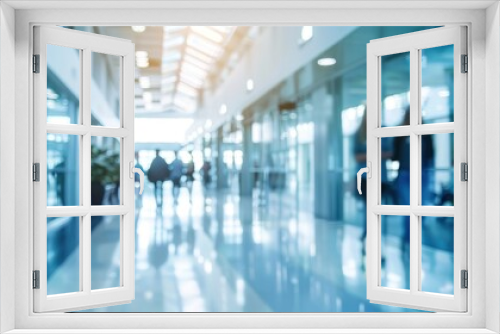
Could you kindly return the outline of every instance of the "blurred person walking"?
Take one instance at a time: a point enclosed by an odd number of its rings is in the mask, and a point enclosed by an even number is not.
[[[211,168],[211,163],[207,160],[205,160],[201,169],[200,172],[202,176],[202,178],[203,186],[205,190],[207,189],[211,182],[211,174],[210,176]]]
[[[179,158],[178,155],[178,151],[175,151],[175,156],[174,160],[170,163],[169,171],[170,169],[170,179],[172,182],[172,193],[174,200],[174,205],[177,205],[180,191],[181,183],[181,179],[183,175],[183,171],[184,167],[182,162]]]
[[[192,152],[189,152],[190,157],[190,161],[186,164],[186,168],[185,172],[186,178],[186,184],[187,190],[188,188],[190,202],[192,202],[192,193],[193,183],[195,179],[194,177],[195,169],[194,163],[193,160]]]
[[[169,166],[165,160],[160,156],[160,150],[156,148],[156,156],[153,160],[147,174],[149,181],[153,183],[155,188],[154,193],[157,206],[162,206],[163,202],[163,182],[169,178]]]

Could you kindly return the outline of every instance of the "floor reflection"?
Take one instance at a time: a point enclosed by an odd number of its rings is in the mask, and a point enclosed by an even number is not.
[[[136,215],[136,299],[130,304],[94,309],[90,312],[381,312],[401,312],[414,310],[371,304],[366,298],[364,258],[362,246],[362,224],[353,222],[335,222],[315,219],[308,212],[295,212],[282,200],[270,193],[269,206],[262,206],[252,198],[242,199],[235,195],[213,191],[204,192],[200,184],[195,182],[191,202],[186,189],[182,187],[178,205],[173,205],[168,181],[165,186],[163,207],[156,208],[152,187],[147,186],[143,197],[138,197]],[[402,229],[387,232],[384,258],[388,285],[397,284],[406,279],[407,265],[403,260],[406,252],[405,233]],[[446,282],[447,266],[452,268],[453,256],[447,250],[426,246],[423,251],[426,267],[437,261],[443,264],[435,276],[429,275],[426,285],[438,291],[442,286],[453,287],[452,282]],[[119,254],[108,250],[92,268],[100,271],[96,278],[110,276],[108,280],[115,279]],[[105,220],[91,232],[96,243],[110,234],[111,223]],[[56,271],[64,272],[66,260]],[[57,272],[50,280],[57,280]],[[439,278],[434,283],[429,277]]]

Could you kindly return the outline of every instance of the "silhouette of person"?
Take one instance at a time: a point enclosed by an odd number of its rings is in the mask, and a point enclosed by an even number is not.
[[[190,157],[190,161],[186,164],[185,176],[186,174],[186,185],[189,193],[190,203],[192,200],[192,193],[193,183],[195,179],[194,175],[195,171],[195,168],[193,160],[192,152],[189,152]]]
[[[156,148],[156,157],[154,158],[148,171],[148,180],[154,184],[155,188],[154,194],[157,206],[162,206],[163,202],[163,182],[167,180],[169,176],[169,166],[166,162],[160,155],[160,150]]]
[[[202,178],[203,185],[205,190],[207,189],[211,182],[211,174],[210,176],[211,168],[211,163],[207,160],[205,160],[200,171]]]
[[[181,179],[183,175],[183,164],[181,160],[179,159],[178,155],[178,151],[175,151],[175,156],[174,160],[170,163],[170,179],[172,182],[172,193],[174,200],[174,201],[175,206],[178,202],[178,199],[180,191],[181,183]]]

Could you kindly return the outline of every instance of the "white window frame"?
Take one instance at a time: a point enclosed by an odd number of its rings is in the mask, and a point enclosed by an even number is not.
[[[404,306],[411,305],[418,309],[427,310],[445,310],[462,312],[466,310],[467,290],[461,287],[461,270],[467,270],[466,232],[467,222],[467,182],[461,180],[461,163],[467,163],[467,135],[466,126],[467,104],[467,73],[462,73],[461,68],[462,55],[467,55],[466,27],[460,26],[449,26],[373,40],[367,45],[367,154],[371,177],[367,180],[367,298],[372,302],[383,304]],[[421,271],[421,253],[422,249],[421,230],[421,220],[423,216],[454,217],[453,230],[453,277],[454,293],[450,295],[426,292],[422,290]],[[454,122],[445,123],[423,124],[421,112],[421,93],[422,77],[421,50],[448,45],[453,45]],[[422,176],[420,135],[441,134],[454,134],[454,206],[434,206],[422,205],[420,198]],[[409,274],[409,289],[398,289],[381,286],[382,216],[397,215],[408,216],[410,225]],[[410,119],[410,124],[404,126],[382,127],[382,117],[381,85],[383,72],[381,60],[383,56],[399,54],[404,52],[409,53]],[[380,167],[383,162],[381,158],[381,138],[407,136],[410,142],[410,178],[409,191],[410,203],[406,205],[381,205],[382,193]]]
[[[34,52],[39,55],[39,73],[33,76],[34,138],[34,162],[39,163],[40,181],[33,184],[34,216],[34,270],[39,270],[39,288],[34,290],[34,312],[87,309],[98,306],[127,303],[135,298],[135,249],[134,176],[132,170],[134,166],[134,98],[135,45],[126,40],[51,26],[35,26],[34,31]],[[47,45],[57,45],[79,51],[80,67],[79,122],[75,124],[55,124],[47,123],[47,89],[48,67]],[[47,217],[72,217],[79,217],[79,291],[75,292],[51,295],[47,295]],[[79,183],[80,197],[78,206],[47,206],[47,133],[79,136]],[[91,289],[91,216],[112,216],[119,216],[120,277],[119,286],[105,289]],[[120,103],[118,127],[91,126],[91,90],[92,52],[120,57],[119,89]],[[91,140],[93,136],[116,138],[120,143],[120,205],[91,205]]]
[[[221,4],[214,1],[193,4],[172,2],[163,5],[144,1],[143,6],[171,6],[163,9],[123,9],[103,10],[102,7],[125,6],[125,1],[118,4],[104,1],[83,3],[55,2],[56,6],[75,6],[64,10],[41,10],[52,4],[47,1],[27,2],[8,1],[2,4],[2,15],[8,14],[7,20],[1,20],[2,62],[0,121],[15,128],[15,146],[0,132],[1,143],[0,158],[15,158],[15,184],[7,182],[5,172],[13,171],[12,164],[0,166],[0,178],[8,188],[1,188],[2,223],[0,236],[2,242],[0,283],[2,316],[8,323],[1,328],[17,329],[16,333],[24,333],[26,329],[59,329],[65,333],[84,328],[93,333],[104,332],[100,329],[127,329],[129,333],[146,333],[147,329],[178,328],[192,328],[192,332],[207,332],[214,329],[225,329],[216,332],[235,332],[239,329],[254,328],[253,332],[269,332],[262,328],[274,329],[274,332],[298,332],[293,328],[302,328],[301,332],[335,333],[335,329],[351,328],[364,328],[364,333],[377,332],[376,328],[392,328],[393,332],[404,333],[406,328],[420,328],[422,332],[429,332],[427,328],[462,329],[468,333],[486,333],[499,330],[499,231],[498,227],[500,194],[498,168],[500,160],[499,139],[498,93],[500,89],[498,72],[500,19],[497,2],[432,2],[415,2],[409,5],[398,2],[397,6],[404,9],[390,9],[387,2],[370,2],[370,9],[362,8],[365,3],[339,1],[331,3],[289,1],[281,4],[272,1],[246,5],[254,9],[245,9],[245,2],[234,4],[232,9],[219,10]],[[33,314],[33,292],[31,288],[33,217],[31,169],[33,123],[32,116],[32,79],[30,68],[32,49],[32,27],[39,24],[70,25],[219,25],[223,24],[258,25],[426,25],[433,26],[457,24],[469,26],[469,45],[468,108],[468,132],[472,134],[468,143],[470,155],[470,177],[468,219],[468,266],[469,270],[468,309],[467,313],[399,314],[392,313],[376,314],[317,314],[157,314]],[[7,195],[15,193],[15,212],[5,211]],[[28,10],[16,10],[14,24],[10,5],[37,8]],[[15,29],[15,53],[12,49],[13,42],[5,39]],[[7,85],[15,81],[15,97],[5,93],[14,91]],[[15,290],[11,293],[6,285],[15,279]],[[10,70],[4,71],[9,66],[15,66],[15,76]],[[454,5],[460,5],[463,9],[449,9]],[[491,172],[486,183],[485,170]],[[6,221],[7,214],[16,219]],[[3,315],[14,315],[13,321]],[[14,254],[15,263],[9,259]],[[6,310],[14,305],[14,311]]]

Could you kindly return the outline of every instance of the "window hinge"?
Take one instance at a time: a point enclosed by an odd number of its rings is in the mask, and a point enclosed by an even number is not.
[[[40,55],[36,54],[34,54],[33,57],[33,73],[39,73],[40,71]]]
[[[40,271],[38,270],[34,270],[32,276],[33,283],[32,285],[33,289],[40,289]]]
[[[463,289],[467,289],[468,287],[468,271],[466,270],[461,270],[461,288]]]
[[[34,163],[33,166],[33,181],[35,182],[39,182],[40,180],[40,164],[38,163]]]
[[[468,73],[468,56],[466,55],[461,55],[461,73]]]
[[[468,181],[468,164],[466,163],[461,163],[461,181]]]

